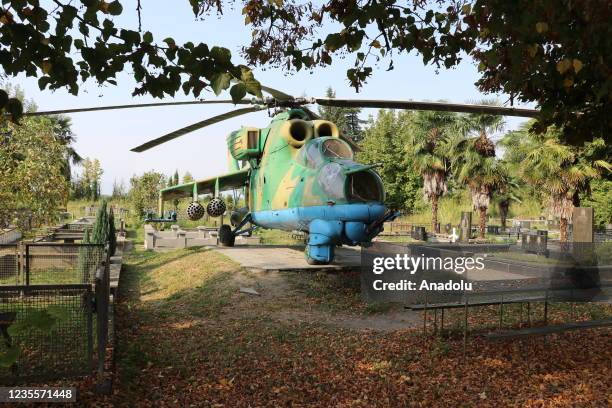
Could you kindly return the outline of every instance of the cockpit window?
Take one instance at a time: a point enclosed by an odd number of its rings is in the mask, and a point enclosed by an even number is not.
[[[313,168],[317,168],[323,163],[324,159],[319,149],[319,144],[315,141],[309,141],[300,151],[297,160],[298,162],[307,167]]]
[[[372,202],[370,201],[381,202],[384,200],[384,195],[382,187],[382,183],[378,175],[370,171],[361,171],[349,175],[347,179],[347,199],[352,202]]]
[[[323,142],[321,149],[323,155],[330,158],[337,158],[353,160],[353,152],[349,145],[344,142],[338,139],[328,139]]]
[[[353,161],[353,152],[349,145],[343,141],[336,138],[316,138],[308,141],[300,150],[296,159],[299,163],[307,167],[314,168],[318,168],[328,159],[336,159],[336,161]]]
[[[328,198],[335,199],[340,199],[344,197],[344,181],[345,177],[343,173],[343,169],[340,164],[332,162],[327,164],[321,168],[321,170],[318,176],[319,183],[323,191],[327,194]]]

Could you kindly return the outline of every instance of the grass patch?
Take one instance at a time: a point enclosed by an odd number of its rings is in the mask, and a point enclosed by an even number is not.
[[[175,334],[194,325],[199,325],[199,320],[217,319],[237,289],[231,283],[232,272],[237,271],[238,265],[222,255],[214,251],[200,249],[182,249],[170,252],[158,253],[151,251],[135,250],[124,257],[124,269],[121,276],[121,292],[118,307],[118,316],[130,316],[122,321],[125,326],[118,329],[121,344],[127,344],[123,348],[119,345],[117,355],[121,370],[121,377],[129,390],[137,379],[142,370],[151,365],[176,365],[181,362],[172,361],[176,351]],[[200,351],[201,338],[189,338],[188,343],[180,345],[181,350],[185,348]],[[136,323],[139,327],[139,332],[132,329]]]
[[[210,312],[217,312],[225,305],[232,290],[227,283],[231,276],[230,272],[236,270],[239,266],[226,257],[214,251],[199,249],[182,249],[176,251],[161,253],[156,253],[152,251],[135,251],[126,257],[124,264],[125,275],[130,275],[132,280],[138,280],[139,301],[154,310],[162,312],[166,309],[172,313],[189,316],[196,314],[203,316]]]

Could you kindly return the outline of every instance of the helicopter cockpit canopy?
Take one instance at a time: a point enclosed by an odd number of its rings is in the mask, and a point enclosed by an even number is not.
[[[339,159],[352,161],[354,157],[353,151],[349,145],[341,139],[333,137],[321,137],[312,139],[303,147],[296,158],[297,162],[307,167],[313,168],[317,168],[329,159]]]
[[[353,150],[351,148],[347,143],[340,139],[337,138],[325,139],[321,144],[321,151],[324,156],[330,158],[335,158],[342,159],[353,160],[354,156]]]

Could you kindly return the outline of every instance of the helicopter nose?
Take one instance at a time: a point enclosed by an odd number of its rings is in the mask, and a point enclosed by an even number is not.
[[[365,170],[354,172],[347,175],[345,183],[345,188],[347,200],[350,202],[384,202],[384,192],[381,177],[371,169]]]

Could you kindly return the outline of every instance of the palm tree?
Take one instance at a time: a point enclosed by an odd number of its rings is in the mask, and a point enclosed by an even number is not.
[[[450,173],[452,147],[457,141],[456,125],[458,116],[454,113],[444,112],[420,112],[415,114],[410,134],[408,138],[408,152],[413,155],[413,169],[423,177],[423,193],[425,200],[431,204],[432,218],[431,217],[432,231],[439,232],[438,225],[438,199],[448,191],[447,180]]]
[[[560,218],[560,242],[567,242],[568,237],[567,230],[568,223],[571,218],[574,207],[579,205],[579,194],[590,190],[591,181],[600,178],[604,173],[612,170],[612,165],[605,160],[597,158],[601,149],[605,149],[605,142],[600,138],[580,148],[563,144],[560,140],[560,131],[552,126],[544,135],[537,135],[530,133],[526,124],[520,131],[523,136],[523,142],[514,148],[516,152],[523,152],[523,158],[520,164],[519,171],[520,176],[527,182],[537,186],[547,198],[547,205],[551,213]]]
[[[469,114],[461,117],[457,127],[466,138],[461,145],[461,149],[456,152],[455,160],[457,164],[457,180],[468,188],[471,196],[473,206],[479,215],[479,234],[480,238],[485,238],[487,213],[494,191],[506,182],[507,176],[503,168],[495,157],[495,145],[491,139],[490,134],[503,130],[504,122],[503,117],[497,115],[479,114]],[[496,105],[494,100],[483,100],[479,104]]]
[[[521,203],[521,200],[518,196],[519,185],[511,175],[511,171],[508,167],[506,162],[500,160],[500,164],[502,171],[503,178],[499,184],[498,183],[496,194],[498,210],[499,211],[502,230],[506,230],[507,226],[507,219],[511,203],[516,202]]]
[[[51,116],[47,117],[53,124],[55,137],[65,146],[65,156],[63,159],[63,172],[69,182],[71,178],[71,164],[75,165],[81,163],[83,159],[74,149],[72,145],[76,142],[76,138],[71,128],[72,125],[70,117],[60,115],[56,116]]]

